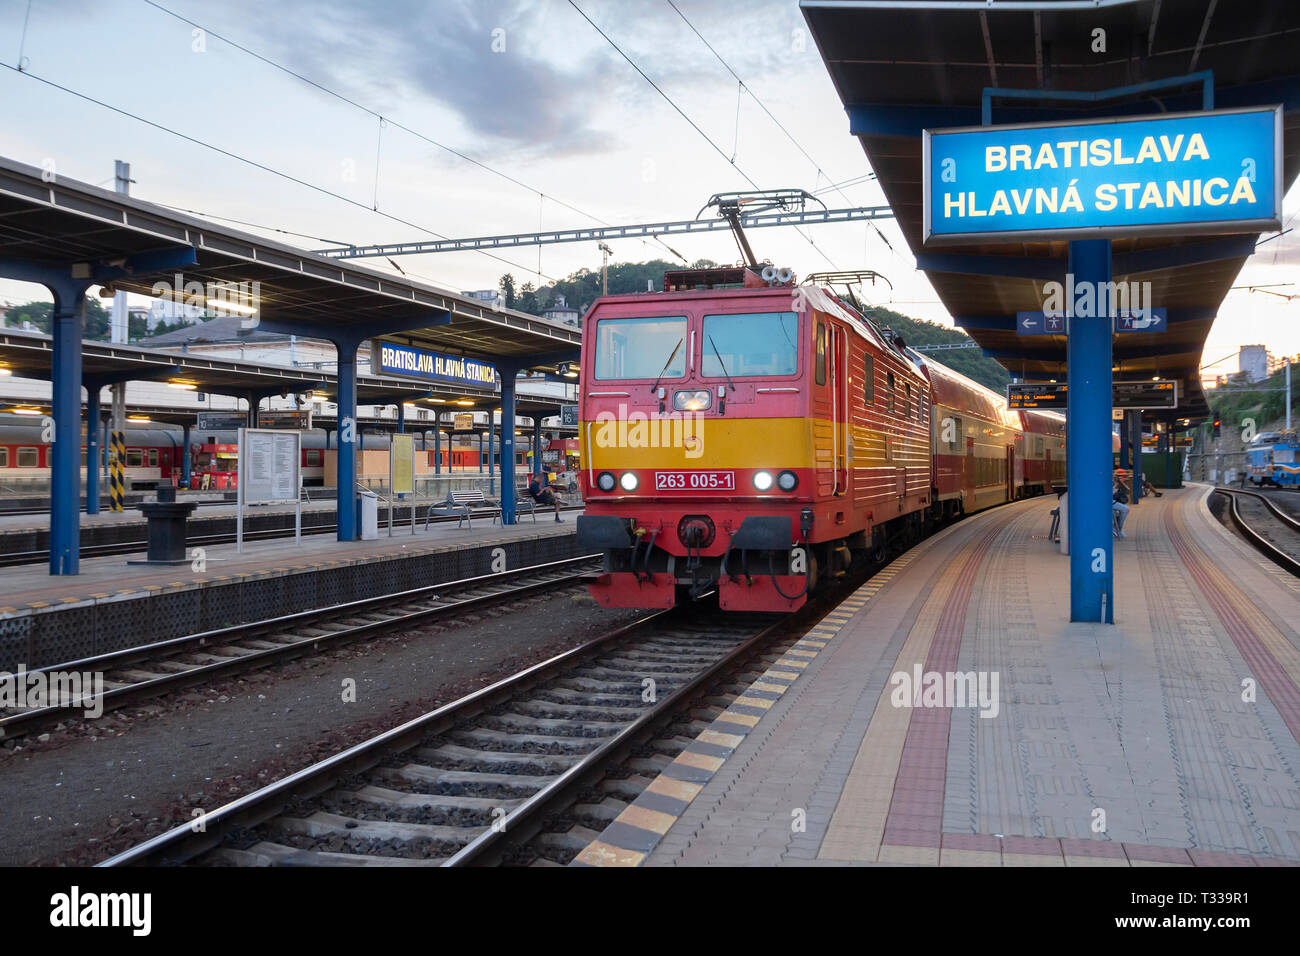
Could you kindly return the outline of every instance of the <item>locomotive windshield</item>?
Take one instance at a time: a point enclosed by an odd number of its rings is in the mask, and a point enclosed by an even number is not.
[[[702,357],[701,372],[705,377],[741,377],[793,375],[797,369],[798,351],[798,318],[795,312],[755,313],[706,315],[703,320],[703,341],[709,344]]]
[[[664,316],[660,317],[600,319],[597,324],[594,369],[594,377],[599,380],[622,379],[654,379],[662,374],[662,379],[681,378],[685,372],[686,347],[679,347],[687,335],[687,320],[685,316]]]

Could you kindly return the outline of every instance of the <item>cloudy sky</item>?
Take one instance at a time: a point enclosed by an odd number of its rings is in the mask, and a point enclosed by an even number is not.
[[[518,0],[324,0],[266,3],[261,0],[0,0],[0,155],[35,165],[53,163],[59,175],[110,187],[115,158],[130,161],[138,198],[302,234],[278,236],[311,249],[340,242],[369,243],[692,218],[714,191],[798,186],[819,193],[829,207],[884,204],[816,51],[794,0],[675,0],[677,7],[745,82],[748,94],[666,0],[575,0]],[[891,279],[875,300],[912,315],[951,324],[891,222],[879,225],[893,250],[865,223],[752,232],[756,253],[801,274],[833,268],[873,268]],[[402,258],[406,271],[456,290],[493,287],[505,271],[536,284],[600,262],[594,242],[508,250]],[[1216,362],[1243,343],[1264,342],[1277,354],[1300,353],[1300,300],[1244,290],[1230,293],[1211,334],[1204,362]],[[1273,292],[1300,294],[1300,239],[1292,233],[1262,244],[1239,283],[1280,284]],[[727,232],[669,239],[684,257],[730,261],[738,255]],[[611,243],[618,261],[673,257],[659,243],[629,239]],[[0,302],[46,297],[42,289],[0,280]],[[601,36],[598,26],[680,107],[681,114]],[[57,84],[139,117],[130,118],[50,85]],[[1300,191],[1292,190],[1284,209],[1293,226]],[[1233,358],[1210,370],[1235,371]]]

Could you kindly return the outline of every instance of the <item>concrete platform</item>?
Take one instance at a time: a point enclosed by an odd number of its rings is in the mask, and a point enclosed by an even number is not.
[[[289,538],[246,543],[244,553],[237,553],[233,544],[204,547],[201,561],[182,567],[128,566],[129,555],[81,560],[79,576],[51,578],[45,565],[8,568],[0,572],[0,670],[14,670],[18,664],[37,667],[204,630],[491,572],[496,558],[509,568],[576,556],[575,511],[566,512],[558,524],[550,513],[504,528],[484,516],[458,529],[455,523],[432,524],[428,531],[395,528],[391,539],[382,528],[379,540],[340,543],[331,535],[304,536],[300,547]]]
[[[1221,528],[1207,511],[1208,486],[1190,486],[1133,507],[1125,540],[1116,540],[1116,625],[1068,623],[1068,559],[1046,540],[1054,498],[1018,503],[969,518],[927,541],[871,581],[827,617],[707,730],[574,862],[596,865],[975,865],[1002,866],[1300,865],[1300,583]],[[919,673],[972,673],[989,693],[983,702],[914,697],[901,677]]]

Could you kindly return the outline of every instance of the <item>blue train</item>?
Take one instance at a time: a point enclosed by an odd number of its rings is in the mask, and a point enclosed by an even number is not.
[[[1250,481],[1257,486],[1270,485],[1280,487],[1300,485],[1300,441],[1294,431],[1261,433],[1247,450],[1247,471]]]

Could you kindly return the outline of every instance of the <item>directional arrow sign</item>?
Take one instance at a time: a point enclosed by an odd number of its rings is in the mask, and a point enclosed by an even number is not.
[[[1068,328],[1067,318],[1061,313],[1046,313],[1039,311],[1023,311],[1017,313],[1016,330],[1019,335],[1066,335]]]
[[[1143,313],[1127,311],[1116,312],[1114,323],[1114,333],[1164,333],[1167,329],[1167,311],[1163,308],[1152,308]]]

